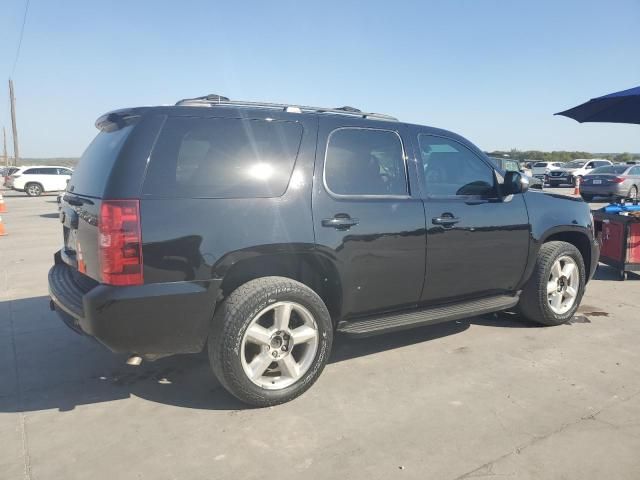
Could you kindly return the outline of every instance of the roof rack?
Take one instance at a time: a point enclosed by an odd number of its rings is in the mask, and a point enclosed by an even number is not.
[[[346,115],[372,119],[392,121],[398,121],[398,119],[392,116],[384,114],[365,112],[353,107],[346,106],[335,108],[325,108],[299,105],[245,101],[233,101],[226,97],[214,94],[204,96],[184,99],[177,102],[175,106],[201,106],[205,107],[224,106],[233,106],[270,109],[275,109],[293,113],[320,113]]]

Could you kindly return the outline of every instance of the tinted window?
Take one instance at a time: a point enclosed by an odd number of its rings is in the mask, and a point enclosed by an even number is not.
[[[539,162],[532,165],[535,167],[546,167],[547,165],[547,163],[545,162]]]
[[[150,167],[146,177],[144,190],[145,194],[214,198],[273,197],[281,196],[285,191],[292,173],[303,132],[302,126],[294,122],[212,118],[170,118],[165,125],[152,155]]]
[[[40,174],[40,170],[42,169],[34,168],[30,168],[32,169],[28,169],[22,172],[24,174]]]
[[[95,138],[83,154],[69,182],[68,190],[73,192],[90,196],[101,197],[112,168],[121,149],[126,139],[134,126],[130,125],[118,130],[110,131],[101,131]]]
[[[627,170],[628,166],[604,166],[593,170],[590,174],[621,174],[625,172]]]
[[[40,173],[42,174],[49,175],[57,175],[58,173],[58,169],[56,168],[42,168]]]
[[[392,131],[360,128],[342,128],[332,132],[329,137],[325,160],[325,180],[327,188],[333,193],[340,195],[406,195],[408,191],[402,143],[398,134]]]
[[[458,142],[440,137],[422,134],[418,136],[425,182],[425,190],[428,195],[461,195],[488,196],[493,195],[495,191],[493,170],[476,155]]]

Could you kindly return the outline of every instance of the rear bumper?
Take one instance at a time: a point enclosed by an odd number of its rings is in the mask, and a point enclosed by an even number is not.
[[[592,195],[610,196],[612,195],[623,196],[627,194],[628,190],[627,188],[623,187],[619,184],[607,185],[586,185],[582,184],[580,188],[581,193]]]
[[[214,299],[217,298],[219,281],[159,283],[128,287],[119,287],[100,284],[80,274],[76,270],[62,262],[58,252],[55,257],[56,262],[49,272],[49,290],[53,307],[67,325],[75,331],[95,338],[116,353],[134,353],[151,357],[182,353],[195,353],[202,350],[207,337],[213,312]]]

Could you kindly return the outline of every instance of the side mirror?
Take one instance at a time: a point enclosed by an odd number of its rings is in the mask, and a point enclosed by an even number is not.
[[[526,192],[529,188],[529,182],[527,178],[523,176],[518,172],[511,171],[507,171],[504,177],[504,181],[502,185],[502,192],[504,196],[520,193]]]

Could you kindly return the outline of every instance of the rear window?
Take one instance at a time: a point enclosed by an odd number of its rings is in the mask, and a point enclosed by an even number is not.
[[[79,194],[96,197],[101,197],[103,193],[108,179],[116,159],[126,139],[133,128],[133,124],[114,131],[101,131],[95,138],[83,154],[69,181],[68,190]]]
[[[594,169],[590,174],[623,174],[629,167],[625,165],[621,166],[605,166]]]
[[[159,196],[197,197],[206,198],[234,198],[277,197],[284,194],[293,170],[303,132],[302,125],[293,122],[239,119],[177,117],[168,119],[153,151],[144,186],[144,193]]]

